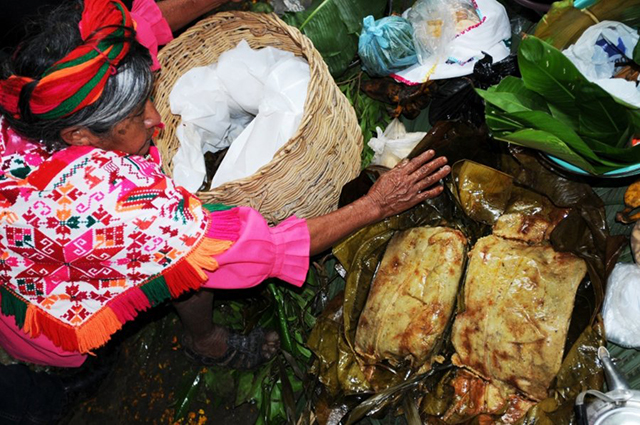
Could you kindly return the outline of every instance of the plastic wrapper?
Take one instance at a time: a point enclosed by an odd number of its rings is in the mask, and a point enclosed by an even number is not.
[[[640,266],[634,263],[617,263],[609,278],[602,312],[607,339],[616,344],[628,348],[640,348]]]
[[[399,119],[394,119],[383,132],[378,126],[377,131],[377,136],[369,140],[368,144],[374,152],[374,156],[372,160],[372,164],[392,168],[399,162],[408,155],[426,134],[426,132],[407,132],[403,123]]]
[[[364,18],[362,32],[359,38],[358,53],[360,57],[365,71],[372,76],[386,76],[394,72],[408,67],[415,64],[418,60],[413,42],[413,27],[409,21],[399,16],[391,16],[376,20],[371,15]]]
[[[444,55],[448,44],[455,37],[458,24],[458,14],[462,17],[468,17],[468,8],[472,5],[470,1],[464,0],[457,0],[452,2],[440,0],[418,0],[409,11],[407,15],[414,29],[414,43],[418,59],[421,64],[426,63],[427,59],[433,56],[439,57]],[[479,21],[477,15],[474,17]]]
[[[431,80],[447,79],[472,74],[475,63],[487,55],[497,62],[508,56],[510,52],[508,45],[511,38],[511,28],[508,15],[503,5],[496,0],[444,1],[418,1],[415,6],[407,11],[406,15],[414,26],[414,38],[421,37],[421,41],[416,39],[416,49],[420,63],[391,75],[396,80],[411,84],[421,83]]]
[[[622,78],[613,78],[621,66],[617,64],[633,59],[633,52],[639,38],[637,30],[618,22],[610,21],[603,21],[588,28],[575,43],[562,51],[588,80],[595,83],[614,96],[636,107],[640,107],[640,89],[635,81],[628,81]]]

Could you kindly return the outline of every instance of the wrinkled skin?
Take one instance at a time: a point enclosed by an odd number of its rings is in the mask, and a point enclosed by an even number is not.
[[[404,211],[427,199],[437,196],[444,190],[438,182],[450,173],[450,167],[446,165],[447,160],[443,157],[434,159],[435,154],[433,150],[429,150],[411,160],[403,160],[395,167],[380,177],[365,196],[335,211],[325,215],[307,220],[311,242],[310,254],[314,255],[324,251],[338,241],[359,229]]]
[[[383,218],[402,212],[425,200],[438,196],[443,190],[443,185],[436,185],[439,181],[448,175],[451,167],[446,166],[447,159],[443,157],[433,159],[435,155],[434,151],[429,150],[410,161],[405,159],[390,171],[384,174],[377,180],[366,196],[371,198],[373,203],[378,205],[382,212]]]

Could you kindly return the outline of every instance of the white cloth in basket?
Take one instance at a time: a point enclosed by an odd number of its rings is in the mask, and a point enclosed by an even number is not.
[[[212,181],[211,188],[217,187],[227,182],[250,176],[272,159],[274,155],[295,133],[302,118],[310,76],[309,63],[290,52],[271,47],[254,50],[243,39],[237,47],[221,54],[217,63],[191,69],[178,79],[170,95],[171,112],[182,116],[182,120],[176,132],[181,144],[173,159],[173,175],[175,182],[193,193],[199,189],[206,175],[204,153],[229,148]]]

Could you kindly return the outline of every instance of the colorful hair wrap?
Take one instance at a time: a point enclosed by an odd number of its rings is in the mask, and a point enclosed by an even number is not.
[[[40,119],[47,120],[66,117],[97,101],[102,93],[108,78],[116,72],[116,67],[129,51],[130,43],[134,36],[134,23],[129,12],[120,0],[85,0],[82,16],[79,27],[83,43],[45,71],[39,79],[35,79],[14,75],[4,80],[0,80],[0,105],[17,119],[21,118],[20,108],[21,96],[27,100],[31,114]]]

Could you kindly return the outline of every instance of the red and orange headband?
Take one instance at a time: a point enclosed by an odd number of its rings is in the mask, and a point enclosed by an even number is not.
[[[68,116],[97,101],[102,93],[108,78],[116,72],[116,67],[128,53],[134,33],[134,23],[129,12],[120,0],[85,0],[82,16],[79,27],[83,44],[77,47],[65,57],[55,63],[37,80],[31,78],[14,75],[0,81],[0,105],[17,119],[21,118],[19,103],[22,90],[34,88],[28,102],[32,114],[40,119],[54,119]]]

